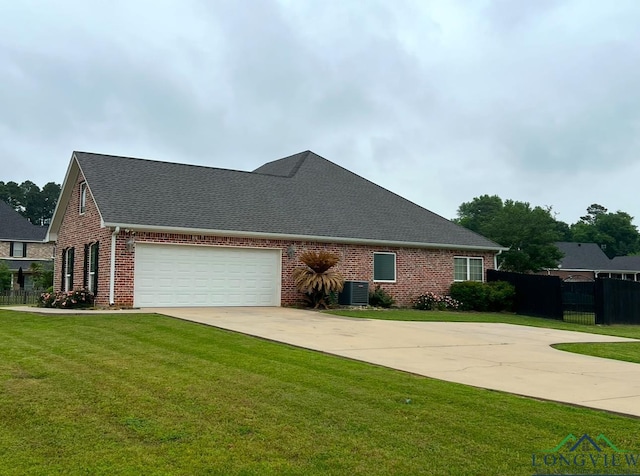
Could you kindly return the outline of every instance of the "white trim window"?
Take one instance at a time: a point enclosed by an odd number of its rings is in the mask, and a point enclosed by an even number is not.
[[[374,252],[373,261],[373,278],[374,282],[396,282],[396,253],[390,252]]]
[[[88,249],[89,254],[88,259],[88,270],[87,268],[88,277],[87,281],[88,285],[88,289],[95,294],[97,289],[97,281],[98,259],[98,242],[91,244]]]
[[[69,248],[63,251],[63,291],[69,291],[73,290],[74,258],[74,248]]]
[[[79,214],[84,214],[86,210],[87,189],[87,185],[86,182],[82,182],[80,185],[79,209]]]
[[[475,257],[454,257],[454,281],[484,281],[484,267],[483,258]]]

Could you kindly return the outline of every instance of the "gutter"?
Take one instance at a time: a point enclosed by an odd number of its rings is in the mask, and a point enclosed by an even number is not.
[[[218,230],[176,227],[149,226],[123,223],[104,223],[104,226],[135,230],[141,232],[167,233],[201,235],[233,237],[298,241],[310,241],[332,243],[369,245],[399,247],[439,249],[485,251],[501,252],[510,249],[499,246],[477,246],[436,243],[427,243],[384,240],[361,238],[353,238],[307,235],[285,234],[266,232],[254,232],[230,230]]]
[[[114,297],[115,293],[115,269],[116,247],[116,237],[120,231],[120,227],[116,226],[111,236],[111,247],[110,272],[109,295],[109,304],[114,305],[115,301]]]

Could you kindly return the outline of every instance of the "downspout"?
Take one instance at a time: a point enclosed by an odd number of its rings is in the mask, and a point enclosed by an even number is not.
[[[110,272],[110,278],[109,301],[109,305],[114,305],[115,301],[114,297],[115,293],[115,270],[116,248],[116,237],[120,231],[120,227],[116,226],[111,236],[111,249]]]
[[[494,255],[494,269],[497,270],[498,270],[498,256],[502,253],[502,249],[500,249],[497,254]]]

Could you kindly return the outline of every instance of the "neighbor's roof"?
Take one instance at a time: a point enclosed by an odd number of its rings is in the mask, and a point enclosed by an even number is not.
[[[350,241],[447,245],[451,247],[499,250],[503,247],[415,204],[311,152],[307,151],[266,164],[252,172],[248,172],[80,152],[75,152],[73,156],[85,178],[96,203],[105,226],[125,226],[147,229],[230,231],[285,238],[304,237],[311,239],[335,238]],[[51,227],[60,226],[55,216]]]
[[[18,213],[8,204],[0,199],[0,240],[23,241],[43,241],[47,232],[47,228],[31,224],[29,220]]]
[[[611,261],[598,245],[594,243],[585,243],[559,242],[555,244],[564,255],[560,262],[561,269],[576,270],[597,270],[610,269],[612,264]]]
[[[0,258],[0,261],[2,261],[8,266],[9,270],[14,271],[18,271],[19,268],[22,268],[24,272],[28,271],[33,263],[39,263],[43,265],[49,263],[53,264],[53,259],[23,259],[21,260]]]
[[[619,257],[614,257],[611,261],[611,268],[616,270],[625,271],[631,271],[640,272],[640,256],[621,256]]]

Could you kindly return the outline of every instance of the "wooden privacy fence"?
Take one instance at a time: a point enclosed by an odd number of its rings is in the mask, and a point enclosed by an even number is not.
[[[534,275],[488,270],[487,281],[507,281],[515,287],[515,313],[585,324],[640,324],[640,282],[627,281],[617,279],[599,278],[594,282],[582,282],[578,283],[564,282],[557,276]]]

